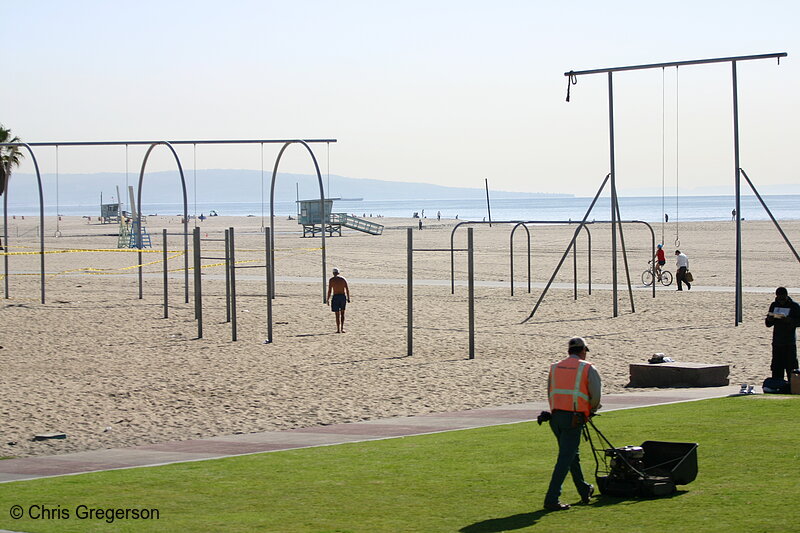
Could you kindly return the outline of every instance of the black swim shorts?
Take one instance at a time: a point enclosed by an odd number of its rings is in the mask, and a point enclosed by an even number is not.
[[[333,312],[345,310],[347,301],[346,294],[334,294],[331,299],[331,309]]]

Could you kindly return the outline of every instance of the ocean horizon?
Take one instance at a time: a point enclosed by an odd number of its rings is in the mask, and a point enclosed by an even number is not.
[[[541,221],[582,220],[592,201],[592,197],[553,197],[549,198],[503,198],[491,199],[491,218],[484,199],[353,200],[334,200],[333,212],[347,213],[360,217],[378,217],[409,218],[416,214],[427,219],[436,219],[439,212],[444,219],[475,220]],[[671,221],[712,221],[731,220],[736,198],[732,195],[712,196],[681,196],[676,204],[675,197],[664,199],[657,196],[619,197],[621,219],[661,223],[665,212]],[[212,210],[221,216],[270,216],[269,202],[190,202],[187,207],[190,215],[208,215]],[[762,197],[776,219],[783,220],[800,220],[800,194],[784,195],[763,195]],[[45,216],[100,216],[100,203],[93,205],[45,205]],[[741,215],[746,220],[769,220],[769,216],[754,195],[741,195]],[[144,203],[143,214],[148,215],[181,215],[184,206],[178,203]],[[610,197],[601,197],[589,215],[588,220],[610,220]],[[8,214],[18,216],[39,216],[39,205],[8,204]],[[292,201],[275,202],[275,216],[294,216],[297,212],[296,202]]]

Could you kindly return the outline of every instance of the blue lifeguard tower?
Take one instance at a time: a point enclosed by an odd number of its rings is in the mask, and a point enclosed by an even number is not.
[[[303,226],[303,237],[315,237],[323,230],[330,236],[336,234],[340,236],[342,227],[352,229],[374,235],[381,235],[385,226],[367,220],[351,216],[346,213],[332,213],[333,201],[339,198],[324,199],[324,213],[320,213],[320,199],[304,200],[298,200],[298,223]]]

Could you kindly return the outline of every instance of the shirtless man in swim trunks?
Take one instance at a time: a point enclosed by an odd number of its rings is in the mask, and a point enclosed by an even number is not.
[[[335,313],[337,329],[337,333],[344,333],[344,327],[346,303],[350,302],[349,288],[347,282],[343,277],[339,276],[339,271],[337,267],[332,269],[333,276],[329,279],[327,295],[325,303],[331,302],[331,310]],[[333,297],[331,300],[331,293],[333,293]]]

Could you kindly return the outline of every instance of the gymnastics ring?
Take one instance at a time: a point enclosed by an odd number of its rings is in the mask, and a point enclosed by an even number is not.
[[[680,239],[676,238],[675,243],[675,247],[678,248],[680,247]]]

